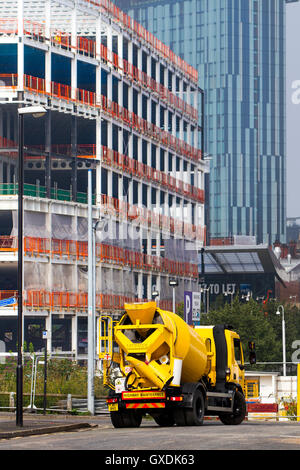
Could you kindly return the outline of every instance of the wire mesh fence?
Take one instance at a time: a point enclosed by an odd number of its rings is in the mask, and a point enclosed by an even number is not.
[[[23,407],[30,412],[42,411],[46,412],[79,414],[88,413],[87,394],[87,365],[78,362],[71,354],[51,354],[45,358],[44,353],[23,353]],[[254,387],[250,377],[259,377],[256,395],[249,398],[250,402],[263,403],[276,403],[279,410],[275,418],[280,420],[297,419],[297,364],[290,362],[286,363],[286,377],[283,377],[283,362],[258,363],[253,366],[246,363],[245,372],[246,381],[250,379],[249,386]],[[6,410],[14,411],[16,402],[16,379],[17,353],[0,353],[0,411]],[[98,369],[95,373],[94,386],[94,407],[96,415],[108,413],[106,402],[107,389],[103,386],[102,375]],[[276,392],[264,389],[263,377],[276,377]],[[262,418],[269,419],[263,413]]]
[[[87,366],[81,365],[72,357],[53,355],[46,357],[46,365],[44,354],[38,353],[33,354],[23,354],[23,407],[29,411],[48,410],[59,412],[87,412],[86,398],[87,394]],[[15,410],[16,381],[17,353],[6,354],[0,353],[0,410]],[[107,392],[102,384],[102,377],[99,371],[95,371],[94,387],[95,399],[95,409],[103,409],[104,398]]]

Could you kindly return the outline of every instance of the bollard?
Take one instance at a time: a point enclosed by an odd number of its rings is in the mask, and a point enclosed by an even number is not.
[[[67,411],[70,412],[72,411],[72,396],[73,395],[69,394],[67,396]]]
[[[9,399],[9,407],[11,408],[15,408],[15,402],[14,397],[15,393],[14,392],[10,392]]]

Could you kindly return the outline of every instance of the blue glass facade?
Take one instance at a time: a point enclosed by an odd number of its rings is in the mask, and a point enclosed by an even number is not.
[[[256,236],[256,242],[272,244],[275,240],[286,241],[285,143],[285,1],[279,0],[118,0],[117,5],[169,46],[173,51],[199,71],[199,86],[205,90],[205,151],[211,158],[211,170],[209,180],[209,234],[212,239],[240,235]]]

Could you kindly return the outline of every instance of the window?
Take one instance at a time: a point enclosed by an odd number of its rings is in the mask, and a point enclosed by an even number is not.
[[[241,349],[240,340],[236,338],[234,338],[234,355],[236,360],[238,364],[241,364],[242,358],[241,353]]]

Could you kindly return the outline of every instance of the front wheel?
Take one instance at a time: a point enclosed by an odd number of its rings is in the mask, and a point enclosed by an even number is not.
[[[232,413],[220,413],[219,416],[221,422],[226,425],[239,425],[245,419],[246,413],[246,403],[244,395],[241,392],[237,391],[234,396],[233,411]]]

